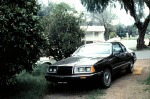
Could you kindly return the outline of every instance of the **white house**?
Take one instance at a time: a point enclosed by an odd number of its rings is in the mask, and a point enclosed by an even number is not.
[[[85,30],[85,36],[82,40],[86,43],[84,44],[89,43],[100,42],[104,41],[104,34],[105,30],[104,26],[80,26],[81,29]]]

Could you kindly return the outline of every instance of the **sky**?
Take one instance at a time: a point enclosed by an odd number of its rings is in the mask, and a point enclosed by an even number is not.
[[[117,6],[115,10],[114,8],[112,12],[116,14],[118,18],[118,19],[113,21],[112,24],[115,24],[113,25],[118,24],[120,23],[121,24],[127,25],[125,26],[134,24],[134,20],[129,14],[128,15],[124,9],[121,10],[119,6],[118,7]],[[68,4],[72,7],[74,7],[77,11],[82,12],[83,11],[84,12],[85,11],[86,13],[86,8],[82,5],[80,0],[38,0],[39,2],[45,4],[46,5],[49,3],[47,2],[52,2],[57,3],[64,2]],[[147,9],[146,10],[148,13]]]
[[[76,7],[74,8],[78,11],[82,11],[86,10],[81,3],[80,0],[38,0],[39,2],[44,4],[47,5],[49,3],[47,2],[52,2],[57,3],[64,2],[68,4],[73,7]]]

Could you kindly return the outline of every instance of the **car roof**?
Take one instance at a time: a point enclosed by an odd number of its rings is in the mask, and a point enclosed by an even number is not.
[[[110,44],[121,43],[119,42],[98,42],[94,43],[84,44],[84,46],[88,45],[92,45],[105,44]]]

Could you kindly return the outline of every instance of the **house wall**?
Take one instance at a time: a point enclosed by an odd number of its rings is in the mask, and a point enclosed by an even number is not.
[[[91,32],[86,32],[85,36],[83,40],[86,42],[84,43],[89,42],[91,43],[92,41],[94,43],[95,42],[99,42],[104,41],[104,32],[100,31],[102,32],[93,32],[89,31]]]
[[[104,41],[104,33],[105,29],[104,26],[81,26],[79,27],[85,31],[85,36],[82,40],[85,42],[83,43],[89,43],[100,42]]]

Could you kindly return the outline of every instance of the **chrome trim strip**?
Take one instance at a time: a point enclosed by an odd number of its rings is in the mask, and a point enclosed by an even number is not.
[[[121,67],[124,65],[129,64],[131,62],[127,62],[127,63],[119,65],[119,66],[112,68],[115,69]]]
[[[89,77],[95,75],[102,75],[100,74],[104,71],[100,71],[102,72],[99,72],[91,74],[84,74],[72,75],[50,75],[48,76],[55,77],[61,77],[59,78],[63,77],[61,78],[70,77],[79,77],[84,76]]]

